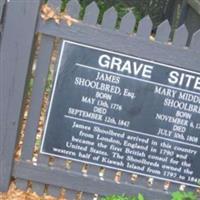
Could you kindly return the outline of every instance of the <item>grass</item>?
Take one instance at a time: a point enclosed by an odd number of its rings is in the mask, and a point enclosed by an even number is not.
[[[197,200],[198,199],[197,194],[196,194],[193,192],[184,192],[179,191],[172,193],[172,199],[170,200]]]
[[[112,195],[105,197],[104,197],[100,200],[145,200],[144,196],[140,193],[136,196],[133,196],[129,197],[125,195]]]
[[[193,192],[188,192],[176,191],[171,194],[171,200],[197,200],[198,198],[197,194]],[[104,197],[100,200],[146,200],[142,194],[140,193],[136,196],[131,196],[131,197],[124,195],[112,195],[105,197]]]

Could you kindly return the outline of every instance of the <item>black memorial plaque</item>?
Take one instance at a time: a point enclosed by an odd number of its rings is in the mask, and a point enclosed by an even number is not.
[[[40,152],[45,154],[111,168],[179,183],[197,187],[200,182],[200,142],[199,138],[200,128],[200,74],[196,72],[167,65],[97,48],[75,43],[68,41],[64,41],[63,43],[58,67],[47,117],[42,145]]]

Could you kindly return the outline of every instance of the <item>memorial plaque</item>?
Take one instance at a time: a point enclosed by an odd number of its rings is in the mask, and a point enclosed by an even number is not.
[[[198,187],[200,182],[200,142],[199,138],[200,130],[200,73],[139,58],[68,41],[64,41],[62,47],[60,58],[47,117],[42,145],[40,152],[45,154],[96,165],[138,174],[192,186]]]

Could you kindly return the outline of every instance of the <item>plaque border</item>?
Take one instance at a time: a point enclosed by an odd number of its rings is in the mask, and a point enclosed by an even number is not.
[[[44,153],[43,148],[46,136],[47,129],[53,101],[58,78],[61,66],[64,50],[66,47],[67,49],[67,44],[73,44],[73,45],[87,48],[105,52],[110,53],[121,56],[138,60],[154,64],[173,69],[181,70],[182,71],[192,73],[200,76],[200,72],[195,71],[191,70],[166,64],[151,60],[141,58],[114,51],[103,49],[105,48],[96,47],[77,42],[69,41],[71,40],[66,40],[64,39],[61,46],[61,49],[57,66],[56,73],[56,74],[53,85],[52,92],[50,96],[50,101],[47,112],[44,129],[42,137],[42,142],[40,148],[40,152],[38,153],[42,154],[55,157],[60,158],[67,160],[68,159],[74,161],[80,162],[84,164],[85,163],[93,165],[100,167],[104,167],[110,169],[131,173],[133,174],[133,173],[147,177],[151,177],[157,179],[165,181],[169,181],[174,183],[181,184],[194,187],[199,189],[199,185],[191,184],[186,182],[178,181],[172,179],[164,178],[158,176],[154,176],[149,174],[145,174],[124,169],[122,169],[115,167],[111,167],[106,165],[90,162],[83,160],[76,159],[65,156],[61,156],[56,154],[45,152]],[[180,90],[186,91],[190,93],[194,93],[200,95],[200,93],[182,89],[177,87],[173,87]],[[174,86],[169,86],[172,87]]]

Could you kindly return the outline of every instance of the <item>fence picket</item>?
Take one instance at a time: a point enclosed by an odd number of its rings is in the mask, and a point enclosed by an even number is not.
[[[87,193],[83,193],[81,199],[82,200],[93,200],[94,198],[94,194]]]
[[[107,10],[104,14],[102,23],[102,27],[108,29],[112,29],[112,31],[115,27],[117,18],[117,13],[114,7],[111,7],[111,8]]]
[[[155,181],[152,185],[148,184],[150,179],[145,176],[136,176],[135,185],[131,185],[132,173],[122,173],[116,170],[105,168],[105,174],[102,168],[102,175],[99,173],[100,169],[98,166],[88,165],[81,162],[72,162],[68,170],[66,168],[66,164],[64,159],[55,158],[51,165],[49,161],[51,157],[40,154],[37,162],[27,162],[27,160],[31,160],[33,151],[40,113],[44,89],[47,78],[52,50],[55,37],[82,43],[100,48],[110,49],[112,51],[117,51],[123,54],[140,56],[148,60],[157,60],[160,62],[180,66],[187,68],[195,65],[197,70],[200,62],[196,52],[192,51],[188,51],[182,48],[175,48],[166,44],[160,44],[141,40],[141,38],[148,40],[152,30],[152,22],[149,16],[142,19],[139,24],[137,37],[128,37],[123,34],[132,34],[136,21],[134,15],[130,12],[123,17],[121,23],[119,31],[110,31],[116,28],[117,13],[115,9],[111,8],[104,13],[102,24],[103,29],[94,27],[97,22],[99,10],[95,1],[86,8],[86,12],[84,18],[84,23],[80,23],[76,26],[68,27],[64,23],[56,24],[51,20],[45,23],[40,19],[40,26],[37,30],[44,30],[46,34],[42,38],[42,42],[39,55],[32,97],[29,119],[28,120],[21,160],[15,162],[13,176],[17,177],[16,183],[18,188],[26,190],[28,185],[28,180],[32,181],[32,189],[40,195],[47,191],[52,196],[59,197],[62,188],[70,188],[66,193],[67,200],[76,200],[78,195],[83,200],[92,200],[94,196],[93,192],[99,196],[114,193],[124,193],[130,195],[140,192],[148,196],[147,198],[156,200],[160,199],[164,200],[169,198],[169,194],[163,192],[163,181]],[[19,50],[16,56],[16,61],[12,56],[9,62],[3,61],[3,65],[8,66],[8,71],[1,66],[6,72],[6,77],[1,76],[5,80],[0,83],[11,85],[8,92],[15,89],[21,94],[21,100],[16,97],[16,93],[12,101],[12,96],[7,95],[12,103],[11,108],[9,108],[8,120],[2,117],[1,124],[14,122],[12,126],[18,126],[19,117],[11,118],[11,111],[14,110],[14,114],[20,112],[16,108],[11,110],[15,105],[15,100],[17,100],[16,107],[20,108],[19,104],[23,99],[24,84],[20,84],[20,91],[17,87],[18,83],[22,83],[18,79],[26,77],[24,72],[23,77],[18,75],[23,71],[17,71],[16,76],[14,73],[18,66],[28,66],[31,60],[30,56],[25,52],[21,55]],[[158,28],[155,40],[167,43],[171,29],[168,21],[164,21]],[[180,47],[184,47],[187,41],[187,29],[183,26],[176,30],[174,41],[174,45]],[[68,4],[67,10],[69,15],[73,17],[78,18],[80,10],[80,5],[77,0],[71,0]],[[200,38],[200,30],[193,37],[190,47],[195,51],[199,50]],[[19,38],[23,42],[17,43],[12,38],[8,29],[6,33],[11,37],[8,37],[16,46],[22,43],[24,48],[30,39],[26,40],[24,45],[21,35],[22,33],[18,31]],[[0,178],[4,176],[3,171],[9,162],[5,161],[0,168]],[[49,3],[58,8],[60,1],[56,0],[49,0]],[[4,45],[3,50],[7,50],[1,58],[5,59],[6,53],[11,52],[13,55],[15,51],[9,50]],[[29,62],[24,63],[18,58],[25,54]],[[15,133],[17,129],[9,128],[6,133]],[[11,150],[6,147],[5,152],[10,154],[14,152],[13,147]],[[180,185],[174,183],[171,188],[178,190]],[[5,104],[10,105],[1,97],[4,102],[0,104],[2,109]],[[6,139],[5,146],[9,145],[9,135]],[[29,44],[27,51],[32,48],[32,44]],[[10,83],[12,79],[17,79],[18,81]],[[12,63],[12,59],[19,64]],[[5,81],[6,78],[10,78],[10,81]],[[5,141],[0,138],[1,144]],[[18,11],[24,10],[22,6]],[[15,82],[17,86],[11,87]],[[5,190],[5,186],[2,186],[3,190]],[[85,165],[85,171],[82,170]],[[12,72],[11,76],[7,75]],[[6,113],[6,109],[2,114]],[[1,138],[5,135],[1,134]],[[2,155],[3,159],[6,155]]]
[[[17,178],[15,182],[16,183],[16,187],[21,190],[24,191],[26,191],[28,186],[28,181],[26,180]]]
[[[155,188],[161,190],[165,189],[164,188],[164,181],[163,180],[153,179],[153,182],[151,188]]]
[[[138,185],[143,185],[141,186],[147,187],[148,185],[148,178],[144,176],[140,175],[138,175],[138,177],[135,183]]]
[[[188,31],[185,25],[183,23],[183,25],[179,27],[179,28],[175,30],[173,41],[173,44],[178,47],[182,47],[186,46],[186,45],[188,38]]]
[[[194,33],[190,44],[190,48],[198,52],[199,52],[200,48],[200,30],[198,30],[198,31]]]
[[[74,161],[72,161],[71,168],[71,170],[76,172],[77,173],[83,174],[82,173],[82,171],[83,163]]]
[[[32,185],[32,190],[38,194],[39,195],[43,195],[43,194],[45,190],[45,184],[37,182],[34,182],[33,180]],[[41,154],[40,154],[37,161],[37,165],[46,165],[48,168],[49,164],[48,166],[49,161],[49,157],[45,155]]]
[[[16,1],[9,1],[6,6],[7,10],[6,12],[5,19],[6,23],[4,25],[3,36],[1,40],[0,57],[0,65],[1,75],[0,80],[2,88],[0,98],[0,106],[1,114],[0,125],[1,129],[0,134],[0,176],[1,182],[0,187],[0,191],[7,191],[10,179],[12,169],[13,159],[14,152],[18,134],[18,122],[20,121],[22,104],[24,99],[24,90],[26,82],[26,78],[30,62],[31,52],[33,45],[34,40],[33,40],[37,22],[39,9],[41,2],[42,1],[37,0],[29,2],[24,2],[20,3]]]
[[[73,190],[67,190],[65,194],[67,196],[64,196],[68,199],[66,200],[76,200],[77,195],[77,191]]]
[[[147,16],[143,18],[139,23],[137,32],[137,36],[146,40],[149,40],[149,36],[150,37],[153,25],[151,20],[149,16]]]
[[[48,4],[51,6],[53,6],[53,8],[59,11],[61,6],[61,2],[57,0],[48,0]]]
[[[168,191],[171,193],[179,190],[179,185],[175,183],[172,183],[171,181],[170,186]]]
[[[67,14],[74,18],[78,18],[77,19],[79,18],[80,9],[80,5],[78,0],[70,0],[67,5]]]
[[[171,27],[168,21],[169,20],[166,20],[163,22],[158,26],[155,39],[157,40],[155,41],[164,42],[168,42],[170,33],[171,31]]]
[[[41,154],[39,154],[38,159],[36,165],[40,165],[49,166],[49,158],[51,158],[47,155]]]
[[[84,22],[91,25],[95,25],[97,22],[99,14],[99,9],[96,3],[97,2],[92,2],[92,3],[88,5],[85,11],[84,17],[83,20]]]
[[[132,12],[133,11],[128,11],[130,12],[126,14],[122,19],[120,26],[120,31],[126,34],[130,34],[134,32],[133,31],[135,26],[136,21],[135,17]]]
[[[55,197],[59,198],[57,197],[59,197],[61,192],[61,188],[60,187],[52,186],[54,185],[49,185],[48,188],[48,195]]]
[[[32,158],[33,149],[35,141],[37,131],[38,123],[41,111],[41,109],[43,98],[43,94],[45,89],[46,81],[48,74],[49,65],[51,61],[51,54],[52,54],[54,38],[49,36],[43,36],[41,42],[41,46],[37,63],[37,66],[35,74],[35,79],[33,87],[31,102],[30,113],[28,118],[26,130],[25,132],[24,143],[22,151],[22,159],[25,160],[31,160]]]
[[[106,168],[105,170],[104,177],[106,179],[108,179],[114,182],[114,179],[117,171],[115,170]]]
[[[37,182],[34,182],[33,180],[32,185],[32,191],[36,193],[37,195],[42,196],[44,193],[45,189],[45,185],[41,183]]]
[[[62,188],[51,185],[49,185],[48,188],[48,194],[55,197],[59,197],[61,190],[61,189]],[[50,167],[55,168],[66,169],[65,162],[65,160],[64,159],[56,158],[55,159],[52,166]]]
[[[65,160],[60,158],[54,158],[55,160],[54,159],[53,167],[56,167],[64,169],[66,168]]]
[[[130,183],[131,181],[131,173],[123,172],[121,178],[121,182],[125,183],[126,184]]]

